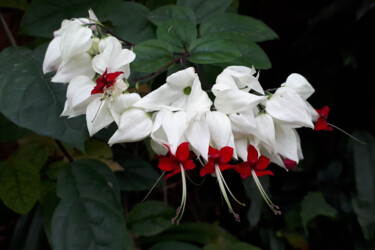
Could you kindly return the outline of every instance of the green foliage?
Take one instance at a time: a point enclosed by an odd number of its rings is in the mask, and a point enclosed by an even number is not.
[[[45,164],[48,158],[50,152],[50,148],[48,146],[40,144],[34,143],[35,144],[30,144],[20,147],[16,152],[12,154],[8,160],[11,162],[23,162],[27,164],[29,164],[38,171],[42,170],[41,169]]]
[[[224,40],[218,40],[204,37],[193,41],[190,47],[190,61],[194,63],[203,64],[209,64],[225,62],[230,61],[241,56],[241,52],[228,42]]]
[[[0,115],[0,143],[2,143],[14,141],[23,137],[32,133],[28,130],[20,127],[16,125],[10,121],[1,114]]]
[[[361,226],[365,238],[373,241],[375,233],[375,138],[370,134],[366,132],[355,132],[354,136],[364,141],[368,145],[363,145],[356,142],[353,142],[349,145],[353,155],[354,165],[355,181],[357,194],[352,200],[353,207],[357,217],[358,221]]]
[[[234,32],[238,33],[242,35],[247,39],[251,41],[260,42],[274,39],[278,37],[274,31],[261,21],[251,17],[247,16],[242,16],[237,14],[229,13],[225,13],[212,16],[210,16],[201,23],[199,31],[202,36],[213,33],[222,32]]]
[[[43,48],[38,50],[32,51],[25,48],[18,47],[16,48],[7,48],[0,53],[0,108],[4,116],[18,125],[29,129],[37,133],[57,139],[83,150],[84,146],[84,140],[88,135],[85,119],[81,117],[70,119],[60,117],[66,97],[66,86],[59,84],[51,84],[49,77],[44,75],[41,70],[41,59],[43,58],[44,52]]]
[[[174,209],[160,201],[147,201],[135,205],[129,214],[127,222],[130,231],[138,235],[147,236],[152,236],[164,231],[172,226],[171,219],[174,217],[175,213]]]
[[[40,177],[37,169],[31,164],[24,162],[0,162],[0,197],[4,203],[11,209],[16,212],[21,214],[25,214],[30,211],[35,204],[39,197],[40,187]]]
[[[115,176],[105,164],[92,160],[81,160],[72,163],[71,167],[60,172],[58,180],[57,193],[61,200],[54,213],[52,221],[52,244],[54,249],[88,249],[92,248],[117,249],[126,249],[130,242],[127,242],[125,237],[126,233],[125,222],[120,201],[120,194],[118,184]]]
[[[159,40],[149,40],[139,44],[134,48],[134,52],[135,52],[137,56],[135,60],[132,64],[132,70],[140,72],[152,72],[156,71],[168,63],[173,59],[173,49],[169,44]]]
[[[150,248],[150,250],[173,250],[177,249],[182,250],[197,250],[202,249],[194,245],[187,243],[175,241],[164,241],[166,242],[161,242],[157,244]]]
[[[195,26],[191,22],[184,20],[170,20],[165,22],[157,28],[156,34],[158,39],[166,42],[174,46],[178,51],[181,50],[187,49],[190,44],[196,39],[197,35],[197,30]]]
[[[134,191],[149,190],[155,183],[159,176],[155,169],[151,165],[150,163],[140,158],[128,158],[120,162],[121,166],[123,167],[123,171],[117,171],[117,175],[120,187],[121,190],[128,191]]]
[[[208,15],[212,15],[218,13],[222,13],[229,7],[232,2],[232,0],[177,0],[177,5],[181,6],[185,6],[191,8],[195,13],[197,20],[198,24],[208,16]]]
[[[336,210],[329,205],[325,200],[323,194],[319,192],[309,192],[304,198],[301,203],[301,213],[302,223],[305,228],[307,227],[309,221],[320,215],[326,216],[329,217],[333,217],[337,215]]]
[[[2,0],[0,3],[0,7],[12,8],[22,10],[27,10],[28,6],[28,4],[27,0]]]
[[[196,23],[196,19],[193,10],[187,7],[181,6],[171,5],[167,5],[158,8],[154,10],[148,15],[148,19],[154,24],[158,26],[162,25],[163,23],[172,19],[179,20],[185,20],[195,25]]]

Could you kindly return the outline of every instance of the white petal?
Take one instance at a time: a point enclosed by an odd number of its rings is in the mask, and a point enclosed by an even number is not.
[[[298,127],[303,126],[313,128],[314,126],[312,122],[311,114],[307,112],[307,102],[300,97],[293,89],[285,87],[280,87],[270,99],[266,103],[266,112],[274,118],[278,120],[283,123],[288,124],[292,126]]]
[[[193,85],[195,78],[197,78],[198,77],[193,67],[189,67],[189,68],[183,70],[177,71],[179,72],[174,73],[167,77],[166,82],[171,88],[176,89],[183,90],[187,87],[191,87]]]
[[[95,71],[100,74],[100,75],[104,73],[107,68],[107,73],[117,72],[115,71],[120,71],[124,72],[124,77],[128,77],[130,73],[128,66],[128,64],[132,62],[135,58],[135,53],[130,50],[126,49],[122,49],[121,43],[119,42],[117,38],[113,37],[108,37],[104,39],[99,43],[99,50],[100,54],[97,55],[93,58],[92,65]]]
[[[136,103],[133,105],[136,107],[143,108],[149,110],[160,110],[167,106],[170,106],[172,110],[181,110],[181,106],[171,106],[173,104],[176,99],[184,99],[186,104],[188,100],[188,96],[183,93],[182,91],[178,90],[171,89],[168,85],[165,84],[163,85],[157,89],[149,93]]]
[[[115,143],[132,142],[143,140],[145,138],[150,135],[152,127],[152,122],[149,116],[142,110],[133,108],[128,110],[124,112],[121,116],[120,124],[118,129],[115,133],[110,139],[108,143],[111,145]]]
[[[175,154],[177,148],[181,143],[185,141],[185,139],[184,134],[188,124],[187,123],[187,116],[186,112],[180,111],[176,112],[166,111],[166,114],[162,122],[162,126],[167,136],[168,140],[168,144],[170,147],[172,153]]]
[[[281,85],[286,87],[291,88],[305,100],[311,96],[315,91],[311,84],[306,80],[306,78],[299,74],[295,73],[292,74],[287,77],[286,82]]]
[[[242,137],[234,140],[235,145],[236,153],[243,161],[247,161],[247,150],[249,145],[248,140],[246,137]]]
[[[298,153],[298,147],[299,147],[298,143],[294,129],[289,126],[281,125],[276,125],[275,128],[275,149],[277,153],[287,158],[296,162],[300,161],[299,160]]]
[[[98,19],[93,10],[91,9],[88,10],[89,15],[89,19],[94,21],[98,21]]]
[[[201,156],[206,160],[208,160],[208,152],[210,140],[210,134],[207,122],[206,123],[206,118],[204,113],[201,113],[201,114],[194,117],[194,119],[190,120],[189,123],[188,127],[185,132],[185,135],[193,150],[197,156]]]
[[[87,108],[86,115],[86,120],[88,129],[90,136],[92,136],[100,130],[109,125],[114,121],[110,112],[107,101],[100,101],[100,97],[98,97],[91,102],[90,102]]]
[[[63,61],[67,61],[72,57],[76,55],[81,54],[88,51],[91,47],[92,40],[91,42],[92,31],[90,28],[82,26],[82,24],[78,21],[73,21],[68,24],[65,31],[61,36],[61,52]]]
[[[201,84],[198,77],[196,77],[192,86],[191,92],[190,93],[188,97],[187,109],[188,117],[189,120],[199,113],[207,111],[209,111],[212,104],[212,102],[205,91],[202,90],[201,85]]]
[[[248,134],[252,134],[254,129],[256,129],[256,126],[254,114],[252,109],[246,111],[230,114],[229,117],[231,124],[232,130],[235,137],[236,138],[248,135]]]
[[[92,79],[94,77],[95,73],[92,68],[91,65],[91,58],[89,54],[85,53],[83,53],[70,58],[68,61],[62,63],[59,68],[56,74],[52,79],[51,81],[54,82],[67,83],[71,81],[75,76],[86,76]]]
[[[49,72],[55,71],[58,69],[60,65],[62,60],[61,55],[60,45],[61,41],[61,37],[55,37],[49,44],[46,52],[43,64],[43,73],[45,74]]]
[[[234,140],[231,127],[230,121],[228,117],[224,114],[220,112],[215,111],[213,112],[207,112],[206,115],[207,123],[209,128],[210,134],[210,139],[213,145],[216,149],[220,149],[223,147],[228,146],[233,148],[234,149],[235,148],[234,144]]]
[[[91,95],[91,92],[95,86],[95,83],[89,78],[85,76],[75,76],[69,84],[67,90],[67,95],[66,106],[62,114],[62,115],[72,117],[80,115],[85,114],[88,104],[94,99],[98,97],[98,95]]]
[[[117,125],[119,126],[120,122],[120,118],[125,111],[131,107],[129,106],[131,106],[139,100],[142,98],[136,93],[131,93],[129,94],[123,94],[117,97],[115,100],[111,105],[112,105],[110,110],[113,118]]]
[[[259,114],[259,115],[255,117],[256,127],[256,129],[254,129],[253,134],[262,144],[264,143],[269,146],[267,147],[269,148],[273,148],[275,143],[275,131],[274,122],[271,116],[267,114]]]
[[[243,90],[247,92],[252,89],[261,94],[264,95],[264,91],[260,84],[258,80],[258,77],[253,77],[256,72],[254,68],[251,68],[243,66],[230,66],[225,69],[224,69],[223,73],[228,74],[232,77],[236,84],[238,88]]]

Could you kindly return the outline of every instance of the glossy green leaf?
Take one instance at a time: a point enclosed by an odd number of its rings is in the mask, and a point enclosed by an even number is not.
[[[76,147],[82,151],[84,147],[84,141],[88,136],[85,118],[82,116],[69,119],[60,117],[66,98],[66,85],[50,82],[49,77],[44,75],[41,69],[42,59],[44,55],[45,47],[32,51],[28,49],[19,47],[13,47],[3,50],[0,54],[0,110],[10,120],[20,126],[31,130],[39,134],[54,138]]]
[[[192,250],[199,250],[202,249],[192,244],[187,243],[183,242],[173,241],[164,241],[166,242],[161,242],[156,244],[149,249],[152,250]]]
[[[132,63],[131,68],[132,70],[140,72],[155,72],[168,63],[173,59],[173,52],[172,48],[168,43],[157,40],[150,40],[139,44],[135,46],[134,51],[137,56],[134,62]]]
[[[232,2],[232,0],[177,0],[177,5],[191,8],[194,12],[196,16],[197,20],[197,23],[199,23],[208,16],[219,13],[223,13],[230,6]]]
[[[306,228],[308,224],[308,222],[316,217],[321,215],[329,217],[334,217],[336,214],[336,210],[329,205],[325,200],[323,194],[319,192],[309,192],[304,198],[301,203],[301,213],[300,211],[303,226]]]
[[[10,142],[15,141],[21,138],[30,134],[32,132],[28,130],[20,127],[15,124],[1,114],[0,115],[0,143]]]
[[[119,163],[124,170],[116,172],[121,190],[128,191],[134,191],[149,190],[155,183],[159,177],[158,173],[150,163],[140,158],[132,158],[124,160],[119,160]]]
[[[21,214],[25,214],[30,211],[36,202],[39,197],[40,187],[40,177],[38,171],[30,164],[23,162],[18,163],[16,162],[0,162],[0,197],[6,206],[7,206],[12,210],[16,212]]]
[[[224,66],[224,67],[232,65],[238,65],[250,67],[254,67],[257,69],[267,69],[271,68],[271,63],[268,57],[261,47],[254,42],[249,40],[244,36],[238,33],[234,32],[219,32],[205,35],[204,38],[217,39],[221,39],[226,41],[237,48],[241,52],[241,56],[229,62],[224,63],[220,64]]]
[[[220,32],[235,32],[240,34],[244,36],[249,40],[259,42],[273,39],[278,38],[277,34],[270,28],[266,24],[259,20],[248,16],[244,16],[236,14],[230,13],[225,13],[211,16],[204,20],[200,26],[199,32],[203,36],[207,34],[215,33]]]
[[[365,146],[354,141],[350,141],[350,148],[353,154],[356,191],[357,191],[356,196],[352,200],[353,209],[357,216],[357,220],[361,226],[365,238],[369,240],[374,239],[375,231],[375,138],[370,133],[357,131],[353,135],[367,144]]]
[[[184,49],[189,47],[190,43],[195,40],[197,36],[197,30],[194,24],[188,21],[182,20],[171,20],[165,22],[157,28],[157,38],[172,45],[178,49],[184,51]]]
[[[71,163],[71,167],[60,172],[58,180],[57,193],[61,200],[54,213],[52,220],[52,245],[54,250],[83,249],[127,249],[125,221],[120,200],[120,195],[117,181],[115,176],[106,165],[98,161],[92,160],[82,160]]]
[[[138,204],[133,207],[133,208],[129,213],[128,219],[127,221],[129,230],[133,233],[144,236],[150,236],[155,235],[173,226],[171,220],[175,215],[175,210],[171,207],[159,201],[146,201]]]
[[[189,51],[191,55],[189,58],[190,62],[201,64],[207,64],[220,63],[224,62],[231,61],[241,56],[241,53],[235,46],[224,40],[220,40],[208,38],[203,37],[193,41],[190,47]]]
[[[31,165],[38,171],[43,167],[47,160],[49,156],[50,150],[50,146],[35,143],[33,144],[23,145],[15,152],[10,156],[9,161],[19,162],[23,162],[27,163]]]
[[[66,0],[62,1],[58,0],[33,0],[30,5],[22,20],[19,33],[27,35],[42,37],[53,37],[53,32],[60,28],[62,20],[67,19],[83,17],[88,17],[88,9],[92,8],[94,11],[98,10],[98,14],[100,14],[100,4],[111,2],[113,4],[120,3],[120,0],[113,0],[109,1],[105,0]]]
[[[0,7],[10,8],[22,10],[27,10],[28,6],[28,4],[27,0],[3,0],[1,1],[0,2]]]
[[[128,41],[136,44],[147,40],[155,38],[155,33],[153,25],[148,21],[147,17],[150,12],[146,7],[141,4],[135,2],[125,1],[127,2],[110,0],[112,1],[102,1],[102,3],[98,4],[97,8],[92,8],[100,21],[104,21],[109,20],[114,27],[110,30],[120,37]]]
[[[168,6],[163,6],[156,9],[149,13],[148,18],[151,22],[158,26],[169,20],[174,19],[186,20],[195,25],[196,23],[196,19],[193,10],[187,7],[182,6],[170,5],[166,5]]]
[[[162,6],[167,5],[175,4],[176,2],[176,0],[146,0],[145,6],[151,10],[153,10]]]

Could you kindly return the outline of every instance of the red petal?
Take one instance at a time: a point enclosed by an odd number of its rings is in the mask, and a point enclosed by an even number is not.
[[[176,151],[176,158],[181,162],[185,162],[189,159],[190,153],[189,148],[189,144],[188,142],[184,142],[179,145]]]
[[[229,162],[232,158],[233,154],[233,148],[226,146],[227,147],[223,147],[220,151],[220,164],[224,164]]]
[[[242,178],[244,178],[243,175],[246,176],[252,175],[251,174],[251,167],[250,163],[246,162],[243,162],[239,164],[235,166],[234,165],[234,170],[240,174]]]
[[[168,174],[165,176],[165,180],[166,180],[175,175],[181,172],[181,168],[179,167],[177,168],[172,172]]]
[[[185,162],[184,161],[183,166],[184,170],[190,170],[195,168],[196,167],[195,163],[191,160],[189,160]]]
[[[273,175],[275,175],[269,170],[263,170],[261,171],[255,171],[256,175],[258,176]]]
[[[288,170],[291,170],[295,168],[297,164],[296,162],[287,158],[284,160],[284,164]]]
[[[107,85],[107,87],[109,87],[113,86],[115,82],[117,77],[124,72],[115,72],[113,73],[108,73],[105,78]]]
[[[170,147],[166,144],[162,144],[166,147],[167,147],[168,151],[170,155],[174,155],[171,153]]]
[[[257,162],[258,158],[258,152],[256,148],[252,145],[249,145],[248,148],[248,154],[247,158],[248,162],[252,163],[250,164],[255,164]]]
[[[209,147],[208,155],[212,157],[213,158],[219,158],[220,156],[220,151],[210,146]]]
[[[215,173],[214,164],[212,161],[208,161],[206,165],[201,168],[200,173],[201,177],[205,176],[206,174]]]
[[[158,167],[162,170],[167,171],[171,171],[175,169],[177,169],[175,168],[179,166],[173,162],[170,158],[165,156],[166,157],[161,158],[159,161]]]
[[[260,156],[256,164],[255,169],[256,170],[264,170],[269,165],[270,161],[270,159],[264,156]]]
[[[318,111],[317,109],[317,111],[321,117],[327,118],[329,114],[330,108],[328,106],[324,106],[323,108]]]
[[[320,117],[322,118],[319,118],[315,124],[315,126],[314,130],[317,131],[324,130],[331,131],[334,129],[330,126],[329,126],[325,119],[326,118]]]
[[[219,167],[220,171],[225,171],[226,170],[233,169],[236,167],[234,165],[226,164],[219,164]]]

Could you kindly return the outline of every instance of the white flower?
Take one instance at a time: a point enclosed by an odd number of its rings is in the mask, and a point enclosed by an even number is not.
[[[282,87],[285,87],[293,89],[296,93],[300,95],[303,100],[307,100],[315,91],[314,89],[308,81],[301,75],[296,73],[292,73],[294,74],[289,75],[285,83],[281,84]]]

